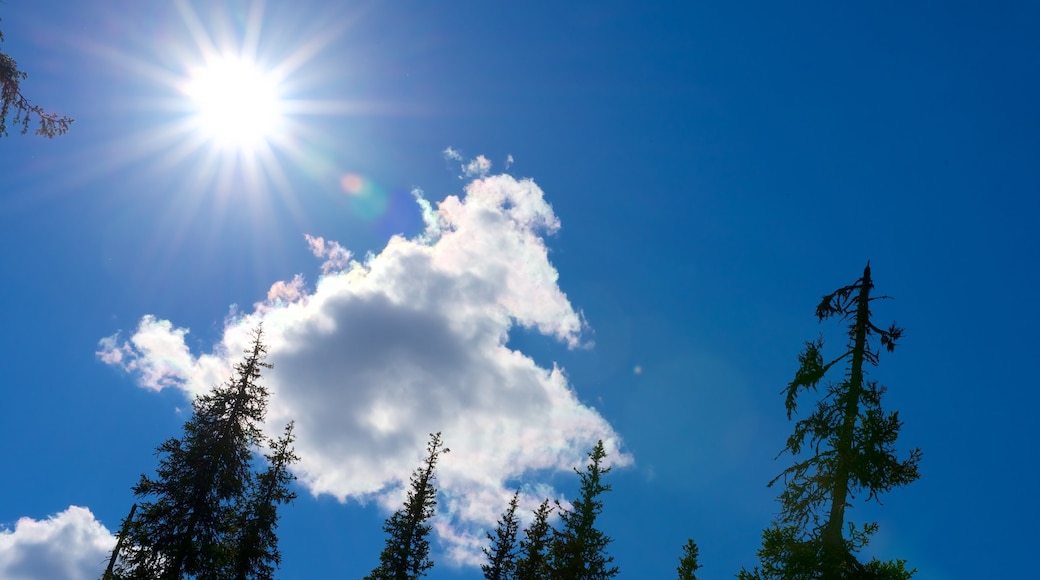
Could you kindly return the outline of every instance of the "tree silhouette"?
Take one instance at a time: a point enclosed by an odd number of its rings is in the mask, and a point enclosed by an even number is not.
[[[518,490],[513,496],[506,510],[498,521],[494,536],[488,531],[487,536],[491,542],[490,546],[482,550],[489,562],[481,566],[484,576],[488,580],[511,580],[514,576],[517,553],[517,535],[519,527],[519,522],[516,515],[519,499]]]
[[[237,580],[270,580],[281,560],[276,533],[278,518],[278,505],[288,503],[297,498],[296,493],[290,490],[290,485],[295,478],[288,469],[299,459],[292,448],[294,423],[290,422],[285,428],[282,437],[270,440],[270,452],[264,454],[269,467],[256,478],[247,498],[246,509],[241,512],[237,531],[236,552],[232,569],[233,577]]]
[[[552,543],[552,528],[548,521],[549,517],[553,510],[547,498],[534,513],[534,519],[525,531],[525,538],[520,542],[519,551],[519,557],[516,564],[515,580],[550,580],[551,574],[549,555]]]
[[[554,534],[551,555],[551,564],[555,577],[571,580],[603,580],[614,577],[619,568],[610,565],[614,558],[606,554],[606,548],[612,539],[596,528],[596,519],[604,507],[600,496],[611,489],[610,485],[602,483],[601,478],[612,470],[601,465],[606,453],[601,439],[589,454],[590,462],[584,471],[575,470],[581,481],[579,495],[569,511],[556,504],[560,510],[561,526]]]
[[[875,335],[886,350],[893,351],[904,330],[893,325],[884,330],[871,323],[870,303],[887,297],[870,297],[873,287],[869,262],[859,280],[823,297],[815,313],[821,322],[833,316],[848,324],[847,348],[840,356],[824,363],[822,338],[808,343],[799,357],[800,367],[787,388],[785,404],[789,420],[797,411],[797,397],[808,391],[816,392],[821,381],[834,364],[845,362],[847,371],[840,381],[828,383],[813,412],[796,422],[793,434],[788,438],[785,450],[797,458],[805,449],[813,454],[797,461],[768,484],[783,480],[784,490],[780,495],[781,510],[772,527],[763,532],[763,545],[758,554],[761,565],[750,572],[741,570],[740,579],[765,578],[838,580],[844,578],[908,579],[914,572],[905,570],[904,561],[859,563],[855,556],[878,526],[872,522],[859,527],[846,522],[845,511],[857,494],[865,493],[867,502],[894,488],[917,480],[920,449],[912,449],[906,459],[897,459],[894,445],[902,424],[896,412],[886,413],[880,403],[886,388],[866,379],[865,365],[877,366],[880,355],[871,342]]]
[[[410,480],[411,484],[404,506],[388,518],[382,528],[387,535],[385,547],[380,556],[380,563],[365,580],[414,580],[423,576],[434,565],[429,556],[430,546],[428,537],[432,529],[428,521],[434,514],[437,490],[434,485],[436,464],[441,454],[451,451],[444,446],[439,432],[432,435],[427,447],[427,455],[422,466],[413,473]]]
[[[234,365],[235,377],[193,400],[193,416],[185,423],[183,438],[171,438],[159,446],[160,463],[155,477],[142,476],[133,493],[143,500],[135,516],[125,523],[114,577],[125,579],[180,579],[269,578],[271,565],[279,560],[273,529],[277,520],[275,505],[296,497],[287,488],[293,478],[287,469],[296,459],[291,448],[291,423],[282,439],[275,442],[268,470],[258,478],[252,471],[253,450],[265,442],[260,427],[265,416],[268,391],[259,382],[262,368],[272,368],[265,361],[267,350],[262,341],[262,329],[258,328],[243,362]]]

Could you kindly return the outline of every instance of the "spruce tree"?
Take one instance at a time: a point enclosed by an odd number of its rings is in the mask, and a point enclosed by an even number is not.
[[[689,539],[683,547],[683,555],[681,556],[679,565],[677,568],[677,576],[678,580],[697,580],[696,570],[702,567],[698,563],[699,550],[693,539]]]
[[[534,513],[534,517],[532,522],[525,531],[525,538],[519,544],[519,554],[515,569],[515,580],[551,580],[550,555],[553,530],[548,520],[553,510],[547,498]]]
[[[867,367],[879,364],[879,354],[874,339],[891,352],[904,331],[894,324],[884,330],[871,322],[870,304],[887,296],[871,297],[873,286],[869,262],[859,280],[823,297],[815,313],[821,322],[835,316],[847,325],[848,340],[844,353],[825,363],[822,338],[808,343],[799,357],[800,367],[785,391],[788,420],[795,416],[799,395],[816,391],[830,368],[841,362],[847,367],[842,379],[828,383],[812,411],[797,422],[785,448],[797,460],[768,485],[783,480],[784,490],[778,498],[782,508],[772,527],[763,532],[763,546],[758,553],[761,567],[739,573],[740,579],[813,579],[834,580],[852,578],[907,579],[914,573],[906,570],[903,561],[860,563],[855,556],[878,526],[872,522],[859,527],[847,521],[846,510],[857,495],[865,495],[866,501],[876,500],[880,494],[918,479],[919,449],[913,449],[905,459],[898,459],[894,445],[902,425],[897,412],[885,412],[880,401],[886,388],[867,378]],[[811,455],[799,458],[804,449]]]
[[[410,479],[411,486],[404,505],[386,520],[383,529],[387,536],[385,547],[380,556],[380,563],[365,580],[414,580],[423,576],[434,565],[429,555],[430,546],[428,537],[432,529],[429,520],[434,515],[437,490],[434,484],[436,464],[441,455],[450,451],[444,446],[439,432],[432,435],[427,447],[427,455],[422,466],[413,473]]]
[[[610,565],[614,558],[606,554],[606,548],[612,539],[596,528],[596,519],[602,511],[603,505],[600,496],[611,489],[610,485],[604,484],[600,479],[612,469],[601,466],[606,453],[601,439],[589,454],[590,462],[584,471],[575,470],[581,480],[578,498],[573,502],[570,511],[557,504],[560,510],[561,526],[554,534],[551,555],[551,565],[555,578],[566,580],[605,580],[618,574],[618,567]]]
[[[270,450],[265,456],[268,468],[258,476],[250,490],[245,508],[240,515],[237,531],[236,548],[231,577],[237,580],[270,580],[281,561],[276,532],[278,517],[278,505],[290,503],[298,496],[289,488],[295,477],[290,471],[291,465],[299,460],[292,447],[294,422],[289,422],[280,438],[270,440]]]
[[[264,442],[261,427],[266,410],[268,391],[259,381],[262,369],[271,367],[266,361],[267,347],[262,343],[262,329],[258,328],[243,361],[235,365],[233,378],[193,400],[193,416],[185,423],[183,438],[171,438],[159,446],[160,463],[154,478],[143,475],[133,491],[141,501],[135,516],[126,522],[113,576],[122,579],[175,580],[183,578],[210,579],[270,577],[261,570],[238,567],[244,541],[260,541],[260,546],[249,546],[247,560],[252,564],[277,562],[273,525],[276,518],[259,500],[277,503],[290,500],[288,467],[296,458],[290,449],[291,430],[276,447],[267,475],[257,478],[253,472],[254,450]]]
[[[488,580],[513,580],[515,571],[517,552],[517,535],[519,527],[519,522],[516,515],[519,499],[519,491],[516,491],[506,510],[498,521],[494,536],[489,531],[486,536],[490,541],[490,546],[482,549],[489,562],[481,566],[484,576]]]

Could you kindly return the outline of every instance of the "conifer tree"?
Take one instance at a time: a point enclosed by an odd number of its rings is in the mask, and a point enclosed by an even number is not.
[[[387,536],[385,547],[380,556],[380,563],[365,580],[414,580],[423,576],[434,565],[429,555],[430,547],[428,536],[433,528],[428,522],[434,514],[437,490],[434,484],[436,464],[441,455],[450,451],[441,441],[441,433],[432,434],[427,449],[427,455],[422,466],[413,473],[410,479],[411,486],[404,505],[386,520],[383,529]]]
[[[298,496],[289,488],[295,477],[290,471],[290,466],[299,459],[292,448],[294,423],[290,421],[280,438],[270,440],[270,451],[264,455],[269,467],[257,477],[247,499],[246,509],[241,513],[237,531],[236,550],[232,571],[235,580],[270,580],[281,561],[275,532],[278,520],[278,505],[291,502]]]
[[[683,555],[681,556],[679,565],[677,569],[678,580],[697,580],[696,570],[702,567],[698,563],[699,550],[693,539],[689,539],[683,547]]]
[[[519,527],[519,522],[516,515],[519,499],[519,491],[516,491],[506,510],[498,521],[494,536],[489,531],[486,536],[491,542],[490,546],[482,550],[489,562],[481,566],[484,576],[488,580],[512,580],[515,572],[517,552],[517,535]]]
[[[896,412],[885,413],[880,402],[886,388],[867,378],[867,367],[879,364],[879,353],[873,344],[874,338],[891,353],[903,331],[893,324],[887,330],[875,326],[871,320],[870,304],[887,296],[871,297],[873,286],[869,262],[859,280],[823,297],[815,313],[820,321],[834,316],[847,324],[848,340],[844,353],[824,363],[822,338],[808,343],[799,358],[800,367],[786,391],[786,408],[789,420],[797,411],[797,397],[806,392],[816,392],[828,371],[839,362],[847,367],[842,379],[827,384],[812,413],[796,422],[794,430],[785,448],[797,460],[769,484],[782,480],[785,488],[778,498],[782,508],[772,527],[763,532],[763,546],[758,553],[761,567],[739,573],[740,579],[907,579],[915,572],[906,570],[903,561],[860,563],[855,556],[878,526],[874,522],[858,527],[847,521],[845,511],[857,494],[865,494],[865,500],[876,500],[880,494],[918,479],[919,450],[914,448],[904,460],[897,457],[894,445],[902,424]],[[803,449],[812,454],[806,458],[798,458]]]
[[[13,125],[21,128],[21,134],[26,133],[34,115],[38,122],[35,133],[49,138],[66,133],[74,119],[47,112],[39,106],[32,103],[22,94],[20,83],[27,78],[27,73],[19,69],[16,60],[0,50],[0,137],[6,136],[8,115],[13,111]],[[0,31],[0,46],[5,38]]]
[[[551,555],[551,565],[554,577],[567,580],[605,580],[616,575],[619,568],[610,565],[614,558],[607,555],[606,548],[612,539],[596,528],[596,519],[602,511],[603,505],[600,496],[611,489],[610,485],[602,483],[601,478],[612,470],[601,465],[606,453],[601,439],[589,454],[590,462],[584,471],[575,470],[581,480],[578,498],[573,502],[570,510],[563,509],[557,501],[557,506],[560,510],[561,526],[554,534]]]
[[[515,580],[551,580],[550,551],[552,543],[552,528],[548,521],[553,509],[547,498],[534,513],[534,517],[532,522],[525,531],[525,537],[519,544],[519,554],[515,569]]]
[[[160,463],[154,478],[143,475],[133,491],[142,501],[134,517],[126,522],[114,577],[121,579],[175,580],[183,579],[268,578],[262,568],[236,571],[240,556],[252,564],[278,563],[273,531],[276,519],[272,512],[273,504],[290,500],[288,466],[297,459],[290,449],[291,431],[276,445],[267,474],[257,478],[252,470],[253,450],[264,442],[261,430],[269,392],[259,381],[262,369],[272,367],[265,361],[267,349],[262,340],[262,329],[258,328],[243,361],[235,365],[233,378],[193,400],[193,416],[185,423],[183,438],[171,438],[159,446]],[[259,544],[242,551],[245,535]],[[272,501],[272,506],[261,506],[260,499]]]

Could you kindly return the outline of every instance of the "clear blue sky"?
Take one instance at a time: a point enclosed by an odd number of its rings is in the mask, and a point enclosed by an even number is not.
[[[698,540],[705,578],[726,578],[749,566],[778,505],[766,483],[789,463],[775,458],[789,433],[781,392],[794,373],[801,344],[823,333],[837,349],[842,336],[812,316],[820,296],[857,278],[869,258],[879,292],[896,297],[875,308],[879,326],[897,320],[907,335],[873,375],[889,387],[885,403],[906,422],[898,447],[923,449],[920,481],[882,497],[883,506],[856,504],[852,519],[881,523],[870,554],[908,560],[922,579],[1028,577],[1040,504],[1035,496],[1038,315],[1031,298],[1040,282],[1040,6],[1031,2],[800,3],[448,2],[141,3],[8,0],[0,9],[4,48],[30,76],[22,89],[37,105],[77,118],[70,134],[53,140],[15,135],[0,139],[0,287],[3,377],[0,381],[0,576],[97,578],[112,533],[133,502],[131,485],[156,467],[155,446],[180,432],[190,395],[217,383],[240,350],[243,330],[262,319],[272,336],[272,420],[297,419],[301,455],[299,500],[282,511],[282,578],[360,578],[376,564],[394,484],[419,463],[427,432],[441,429],[452,452],[445,460],[432,579],[478,579],[466,556],[511,489],[572,498],[576,481],[568,469],[600,436],[610,441],[617,460],[601,523],[622,578],[671,578],[685,538]],[[279,112],[255,115],[282,119],[251,145],[216,140],[185,83],[220,54],[244,55],[277,84]],[[426,222],[415,192],[430,203]]]

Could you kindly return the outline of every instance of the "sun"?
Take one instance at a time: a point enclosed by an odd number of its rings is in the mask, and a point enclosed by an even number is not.
[[[190,100],[194,114],[193,121],[202,135],[219,147],[243,150],[252,150],[262,146],[275,136],[284,119],[278,81],[273,74],[262,69],[254,62],[244,58],[233,56],[222,56],[210,59],[202,66],[192,71],[183,91]]]
[[[342,60],[327,57],[327,49],[359,20],[351,10],[330,12],[328,18],[317,21],[289,3],[275,3],[258,0],[202,3],[178,0],[166,3],[159,29],[138,26],[129,18],[120,29],[141,30],[133,45],[86,45],[122,75],[131,89],[119,104],[134,114],[143,113],[135,131],[123,132],[108,145],[104,169],[92,163],[89,171],[98,172],[139,164],[177,194],[176,200],[191,200],[191,207],[202,207],[212,199],[223,208],[244,198],[260,207],[277,196],[279,203],[297,213],[299,192],[290,184],[298,169],[311,176],[332,170],[337,155],[324,148],[341,146],[330,134],[329,117],[364,114],[383,108],[337,96]]]

